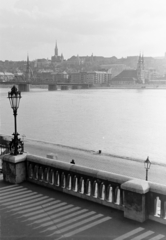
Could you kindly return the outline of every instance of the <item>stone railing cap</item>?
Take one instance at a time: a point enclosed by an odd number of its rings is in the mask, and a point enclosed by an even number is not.
[[[3,156],[2,161],[4,161],[12,163],[17,163],[22,162],[26,160],[27,154],[25,153],[22,154],[14,156],[16,155],[13,155],[7,154]]]
[[[124,190],[126,190],[134,192],[141,194],[144,194],[148,192],[150,187],[149,188],[149,183],[146,181],[145,180],[133,179],[134,180],[130,180],[122,184],[121,187]]]

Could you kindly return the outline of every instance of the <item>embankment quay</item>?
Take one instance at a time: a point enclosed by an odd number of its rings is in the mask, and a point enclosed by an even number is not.
[[[75,160],[76,164],[102,170],[124,175],[140,179],[145,179],[144,159],[130,159],[124,156],[107,155],[103,153],[98,155],[98,152],[91,151],[81,150],[49,143],[40,142],[26,139],[25,146],[25,151],[31,154],[37,155],[45,158],[47,154],[52,153],[56,156],[58,160],[63,161],[68,163],[73,159]],[[149,171],[149,180],[157,183],[166,184],[166,165],[154,162],[153,161],[151,167]]]

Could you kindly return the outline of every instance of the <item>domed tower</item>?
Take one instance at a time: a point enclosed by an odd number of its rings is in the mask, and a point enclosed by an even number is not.
[[[137,69],[137,77],[138,83],[142,83],[143,85],[145,83],[144,68],[144,59],[143,54],[141,57],[141,53],[138,60]]]

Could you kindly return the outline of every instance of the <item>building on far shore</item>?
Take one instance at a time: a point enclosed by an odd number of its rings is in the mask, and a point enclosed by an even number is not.
[[[137,68],[138,69],[126,69],[124,70],[119,74],[111,79],[110,83],[113,85],[119,84],[117,85],[134,84],[138,83],[140,84],[144,84],[145,82],[145,75],[144,58],[142,54],[142,56],[140,55],[138,59]]]
[[[64,58],[62,53],[60,57],[58,54],[58,50],[57,43],[56,41],[54,52],[54,56],[51,57],[51,62],[54,63],[63,62]]]
[[[71,73],[70,75],[71,83],[86,83],[95,86],[108,85],[111,79],[111,74],[110,72],[100,71],[87,71],[89,72],[85,72]]]
[[[14,74],[9,72],[0,72],[0,82],[5,82],[10,81],[14,79]]]
[[[114,63],[116,64],[109,64],[101,65],[100,68],[101,70],[106,71],[109,73],[111,73],[112,77],[112,78],[116,76],[122,72],[124,70],[129,68],[124,64],[120,64]]]
[[[137,70],[131,69],[128,69],[124,70],[118,75],[111,79],[110,84],[115,85],[135,84],[137,81]]]

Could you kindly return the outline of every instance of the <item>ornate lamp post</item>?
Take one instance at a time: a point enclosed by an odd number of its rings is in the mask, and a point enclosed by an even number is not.
[[[146,181],[148,181],[148,170],[150,169],[151,163],[149,159],[149,158],[148,156],[144,163],[144,166],[146,170]]]
[[[16,120],[17,114],[17,110],[19,107],[19,105],[21,97],[21,92],[17,90],[16,86],[13,86],[11,90],[11,92],[8,92],[8,96],[10,103],[11,107],[13,110],[14,120],[14,124],[15,132],[13,133],[14,137],[10,143],[10,149],[11,155],[15,155],[22,154],[23,152],[23,143],[18,137],[19,134],[17,132],[17,118]]]

